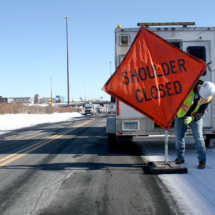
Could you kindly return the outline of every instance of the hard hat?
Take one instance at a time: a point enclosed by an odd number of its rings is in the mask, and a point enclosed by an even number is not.
[[[211,82],[205,81],[200,88],[199,93],[199,94],[202,98],[206,99],[213,95],[215,91],[215,85]]]

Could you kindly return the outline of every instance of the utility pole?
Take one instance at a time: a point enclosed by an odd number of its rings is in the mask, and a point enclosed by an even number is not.
[[[52,98],[52,78],[50,78],[51,84],[51,100]]]
[[[51,90],[51,98],[49,100],[49,114],[51,114],[52,110],[52,78],[50,78]]]
[[[66,32],[67,46],[67,78],[68,92],[68,107],[70,107],[70,103],[69,90],[69,59],[68,44],[68,26],[67,22],[68,18],[71,18],[67,16],[63,18],[67,19],[66,20]]]

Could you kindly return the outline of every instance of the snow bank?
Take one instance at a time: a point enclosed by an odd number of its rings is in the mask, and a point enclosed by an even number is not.
[[[81,113],[73,112],[71,113],[63,113],[43,114],[10,114],[0,115],[0,134],[21,128],[33,126],[39,124],[46,123],[50,123],[64,121],[72,120],[75,118],[83,116]]]

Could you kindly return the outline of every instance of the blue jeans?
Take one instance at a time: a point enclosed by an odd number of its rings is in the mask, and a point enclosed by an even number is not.
[[[196,148],[198,156],[198,160],[201,161],[206,162],[206,153],[205,144],[202,133],[203,123],[202,117],[201,119],[196,121],[192,121],[189,125],[192,130],[193,136],[195,140]],[[177,158],[182,159],[184,160],[185,146],[185,138],[187,130],[187,125],[184,125],[184,119],[180,119],[176,117],[175,119],[174,126],[174,130],[176,138],[176,150]]]

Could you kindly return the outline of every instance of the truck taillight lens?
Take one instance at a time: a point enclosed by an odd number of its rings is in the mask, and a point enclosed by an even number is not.
[[[120,113],[119,106],[119,100],[117,98],[117,115],[121,114]]]

